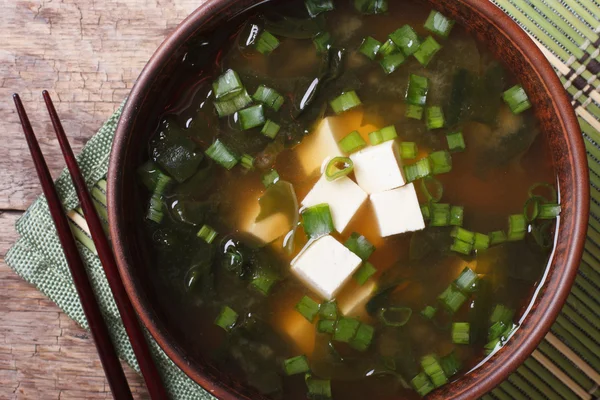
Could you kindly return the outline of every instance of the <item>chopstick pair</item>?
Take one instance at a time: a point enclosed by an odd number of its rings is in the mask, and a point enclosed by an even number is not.
[[[120,362],[110,338],[108,329],[102,315],[80,256],[65,213],[57,193],[51,176],[23,105],[18,94],[14,94],[13,98],[38,175],[45,195],[85,314],[108,382],[115,400],[132,399],[132,395]],[[150,395],[152,399],[164,399],[168,398],[157,369],[153,362],[144,334],[120,277],[113,254],[69,143],[48,91],[43,91],[43,97],[49,113],[68,168],[102,265],[126,331],[128,335]]]

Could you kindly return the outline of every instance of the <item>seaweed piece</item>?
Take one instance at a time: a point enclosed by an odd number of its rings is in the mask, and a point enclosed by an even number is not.
[[[283,16],[280,20],[275,21],[271,20],[266,20],[265,25],[265,29],[274,35],[288,38],[299,39],[311,39],[320,32],[324,31],[326,27],[324,14],[316,17],[304,19],[287,16]]]

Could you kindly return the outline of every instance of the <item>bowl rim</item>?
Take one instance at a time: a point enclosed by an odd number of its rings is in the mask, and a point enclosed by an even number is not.
[[[490,1],[474,0],[458,0],[481,16],[505,35],[528,62],[544,86],[544,91],[550,94],[551,108],[556,111],[571,162],[570,174],[575,189],[572,195],[574,211],[569,245],[564,255],[564,272],[552,296],[545,296],[547,304],[542,315],[535,315],[538,322],[517,347],[513,346],[511,352],[497,352],[490,361],[481,367],[482,377],[473,378],[473,374],[469,374],[459,380],[466,382],[451,393],[440,390],[433,392],[428,398],[442,399],[452,394],[454,399],[469,399],[481,396],[497,385],[526,360],[543,339],[558,315],[568,296],[577,273],[587,232],[589,208],[589,182],[586,151],[575,111],[557,75],[549,62],[527,33],[523,30],[506,14]],[[171,360],[190,377],[213,395],[221,399],[234,400],[245,396],[220,381],[216,381],[197,370],[182,349],[172,343],[172,339],[139,296],[135,276],[128,267],[127,242],[119,226],[123,216],[117,201],[122,197],[120,180],[123,173],[125,160],[124,155],[129,139],[128,135],[135,123],[137,112],[148,96],[148,89],[154,82],[174,52],[205,26],[216,14],[240,3],[258,4],[266,0],[245,1],[241,0],[207,0],[183,21],[164,41],[153,55],[141,73],[132,90],[123,109],[115,135],[110,160],[108,179],[108,203],[110,235],[122,280],[133,305],[141,321]],[[495,367],[486,369],[491,363]],[[426,0],[434,4],[436,0]]]

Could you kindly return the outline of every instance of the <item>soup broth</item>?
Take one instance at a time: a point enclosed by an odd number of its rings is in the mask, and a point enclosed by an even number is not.
[[[287,399],[418,398],[468,372],[509,340],[542,277],[552,250],[555,218],[559,212],[549,150],[526,98],[514,93],[522,90],[515,78],[461,27],[416,1],[309,1],[316,9],[297,1],[270,2],[251,9],[214,36],[226,36],[210,68],[190,68],[210,37],[188,53],[181,69],[184,83],[149,140],[147,161],[139,168],[139,190],[146,202],[139,228],[144,234],[153,293],[173,333],[193,358],[208,360],[266,396]],[[310,197],[332,199],[308,205]],[[328,187],[324,195],[317,186]]]

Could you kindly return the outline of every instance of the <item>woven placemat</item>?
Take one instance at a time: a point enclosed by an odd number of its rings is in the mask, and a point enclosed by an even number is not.
[[[502,384],[483,398],[504,400],[517,399],[597,399],[600,394],[600,106],[600,4],[595,0],[490,0],[508,14],[527,31],[555,68],[572,100],[582,129],[590,168],[591,196],[591,213],[585,250],[577,279],[565,306],[550,332],[530,358]],[[20,238],[6,255],[6,263],[25,279],[35,285],[81,326],[88,329],[44,196],[33,203],[16,225]],[[55,183],[70,218],[95,291],[121,357],[138,371],[138,366],[123,327],[80,209],[68,174],[64,172]],[[87,144],[78,158],[82,172],[90,188],[99,213],[106,224],[106,183],[103,179],[107,171],[110,148],[120,112],[120,108]],[[150,339],[153,354],[171,396],[176,399],[212,399],[213,397],[197,385],[175,366],[154,341]]]

